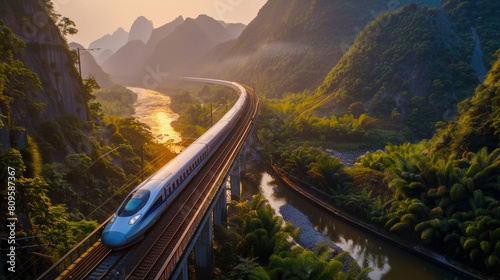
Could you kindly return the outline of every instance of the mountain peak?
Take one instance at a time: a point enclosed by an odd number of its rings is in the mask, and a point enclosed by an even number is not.
[[[119,27],[113,34],[113,35],[123,33],[128,33],[121,27]]]
[[[124,45],[126,44],[129,35],[130,34],[126,31],[121,27],[120,27],[110,35],[111,34],[107,34],[100,38],[90,43],[89,48],[101,48],[102,50],[103,51],[96,53],[92,53],[95,54],[100,54],[100,53],[105,51],[106,50],[110,50],[113,52],[115,52]]]
[[[209,16],[205,14],[201,14],[195,19],[199,20],[197,19],[208,19],[215,20]]]
[[[149,20],[145,17],[143,16],[139,16],[134,22],[131,27],[129,35],[128,41],[139,40],[140,40],[145,43],[148,41],[154,28],[153,22]]]

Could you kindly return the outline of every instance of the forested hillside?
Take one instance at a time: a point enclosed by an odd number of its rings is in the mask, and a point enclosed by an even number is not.
[[[387,146],[385,152],[368,153],[358,161],[352,174],[371,174],[383,172],[390,196],[374,198],[366,206],[365,211],[367,217],[391,231],[420,238],[424,244],[448,253],[463,262],[492,274],[500,272],[500,183],[498,179],[500,172],[500,59],[486,77],[486,82],[478,87],[472,99],[464,101],[459,105],[460,113],[456,120],[442,125],[431,141],[415,145]],[[368,212],[369,207],[374,211]]]
[[[493,50],[500,48],[500,40],[497,32],[500,22],[492,12],[491,7],[499,4],[494,1],[479,1],[474,4],[464,1],[448,1],[442,9],[430,9],[411,4],[393,13],[385,13],[364,29],[355,44],[332,70],[318,90],[323,95],[331,97],[330,104],[336,112],[346,112],[350,106],[362,105],[369,114],[376,117],[390,119],[395,122],[401,122],[409,126],[416,138],[428,137],[432,135],[435,123],[444,120],[450,120],[455,113],[456,104],[468,97],[473,90],[482,79],[485,71],[490,68],[487,63],[492,60]],[[478,35],[479,40],[473,41],[474,32]]]
[[[441,123],[437,132],[431,141],[435,147],[435,151],[446,154],[453,154],[460,156],[468,157],[469,152],[475,153],[484,147],[490,151],[500,148],[500,59],[493,66],[486,78],[485,83],[477,88],[475,93],[472,99],[463,101],[458,105],[459,111],[458,119],[447,124]],[[496,57],[500,56],[499,50]]]

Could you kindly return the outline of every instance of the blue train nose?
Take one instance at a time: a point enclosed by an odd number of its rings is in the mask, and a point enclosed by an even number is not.
[[[112,231],[108,231],[103,233],[102,238],[102,243],[108,247],[114,249],[124,247],[127,241],[127,239],[123,233]]]

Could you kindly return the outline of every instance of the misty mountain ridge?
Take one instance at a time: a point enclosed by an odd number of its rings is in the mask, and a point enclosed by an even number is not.
[[[223,21],[219,20],[219,23],[230,33],[233,38],[237,38],[243,31],[246,27],[247,26],[241,23],[227,23]]]
[[[101,65],[114,53],[117,51],[127,43],[129,35],[130,34],[121,27],[112,34],[108,34],[94,41],[89,44],[88,49],[95,49],[99,48],[101,49],[92,53],[95,58],[97,63]]]
[[[90,43],[88,48],[97,48],[99,47],[111,50],[113,52],[115,52],[125,44],[128,40],[129,36],[129,32],[125,31],[122,27],[120,27],[112,34],[107,34],[100,38]]]
[[[201,65],[213,65],[203,71],[193,72],[198,75],[232,79],[248,83],[255,83],[268,97],[279,96],[287,92],[299,92],[305,89],[313,90],[320,85],[323,79],[336,64],[353,43],[361,30],[381,13],[394,10],[412,2],[418,2],[429,7],[439,7],[443,4],[438,0],[371,1],[363,0],[347,1],[300,1],[270,0],[262,7],[257,16],[229,48],[226,43],[201,61]],[[221,52],[223,48],[227,49]]]
[[[196,19],[179,17],[172,21],[152,31],[150,38],[147,43],[143,46],[133,41],[129,42],[116,53],[111,56],[103,65],[104,70],[119,80],[122,78],[125,82],[131,78],[141,79],[147,73],[147,66],[153,69],[159,67],[164,71],[178,71],[185,68],[200,58],[218,44],[224,42],[234,39],[243,29],[242,24],[234,24],[222,23],[206,15],[200,15]],[[130,44],[134,46],[126,46]]]
[[[354,42],[357,32],[374,19],[372,12],[387,10],[387,1],[378,0],[332,1],[323,0],[315,1],[300,1],[270,0],[262,7],[257,16],[245,29],[232,45],[219,57],[213,56],[212,66],[199,74],[222,78],[233,79],[246,83],[255,83],[268,96],[279,96],[286,92],[297,92],[307,89],[313,89],[317,87],[335,64],[339,61],[343,54],[342,45]]]
[[[184,18],[181,16],[179,16],[171,22],[164,24],[164,25],[154,29],[151,34],[150,38],[147,42],[146,44],[146,48],[144,56],[149,57],[153,52],[159,42],[163,39],[171,34],[175,29],[176,28],[184,22]]]
[[[121,48],[106,61],[102,66],[103,70],[109,73],[113,76],[123,76],[127,74],[131,69],[141,62],[142,55],[147,47],[142,40],[134,40],[129,42]]]

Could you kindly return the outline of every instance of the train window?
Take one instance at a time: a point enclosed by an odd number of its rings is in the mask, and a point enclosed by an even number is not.
[[[127,217],[131,216],[135,214],[144,207],[144,206],[147,202],[150,196],[150,191],[145,189],[139,189],[139,190],[130,195],[125,202],[118,212],[118,216],[123,217]]]
[[[160,196],[150,208],[147,213],[149,213],[155,209],[162,201],[162,197]]]

